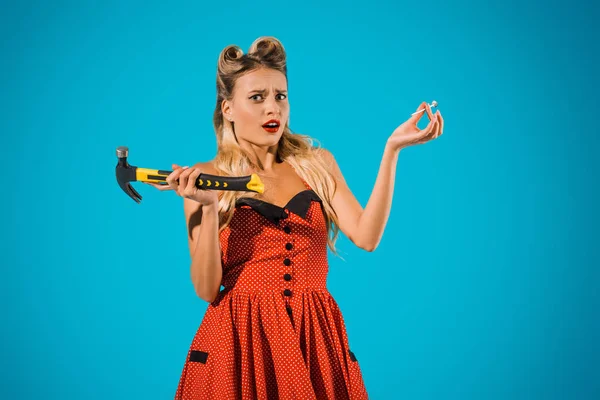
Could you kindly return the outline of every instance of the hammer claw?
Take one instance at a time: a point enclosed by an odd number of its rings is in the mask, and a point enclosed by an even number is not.
[[[127,183],[127,189],[126,191],[129,196],[135,201],[138,203],[140,203],[142,199],[142,197],[133,187],[130,183]]]

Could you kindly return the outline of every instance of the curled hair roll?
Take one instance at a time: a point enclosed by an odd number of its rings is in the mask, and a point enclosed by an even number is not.
[[[239,61],[243,56],[244,53],[240,47],[235,45],[230,45],[223,49],[220,55],[218,65],[218,69],[220,73],[225,73],[232,72],[239,65]]]
[[[255,40],[250,47],[248,56],[255,58],[260,61],[269,65],[269,67],[280,70],[287,76],[286,58],[286,52],[284,47],[278,39],[270,36],[264,36]]]

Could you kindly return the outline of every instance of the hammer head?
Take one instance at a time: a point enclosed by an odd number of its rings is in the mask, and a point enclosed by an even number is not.
[[[127,194],[137,203],[141,203],[142,196],[133,188],[129,182],[136,181],[136,173],[137,167],[129,165],[127,161],[128,152],[128,148],[124,146],[117,147],[116,153],[118,158],[118,162],[116,168],[116,176],[118,184],[123,190]]]

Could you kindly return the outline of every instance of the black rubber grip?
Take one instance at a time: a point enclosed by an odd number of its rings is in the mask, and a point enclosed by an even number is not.
[[[236,191],[242,191],[247,190],[247,184],[251,181],[251,176],[237,177],[227,177],[207,174],[201,173],[198,178],[196,183],[196,187],[203,189],[229,190]],[[202,184],[199,182],[202,181]]]
[[[196,185],[199,189],[208,190],[218,190],[241,191],[251,191],[253,190],[248,188],[248,184],[252,179],[252,175],[250,175],[239,177],[231,177],[202,173],[197,177]],[[173,171],[163,170],[156,171],[163,176],[147,176],[151,179],[164,181],[168,175]],[[179,178],[176,182],[179,183]]]

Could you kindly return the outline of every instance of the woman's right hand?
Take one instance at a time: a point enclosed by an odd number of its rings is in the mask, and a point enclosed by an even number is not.
[[[167,190],[174,190],[179,196],[193,200],[204,206],[218,205],[218,194],[216,190],[205,190],[197,188],[195,184],[199,176],[203,172],[199,169],[194,167],[181,167],[173,163],[172,166],[173,170],[166,179],[167,185],[148,182],[144,182],[162,191]],[[179,178],[179,184],[177,181]]]

